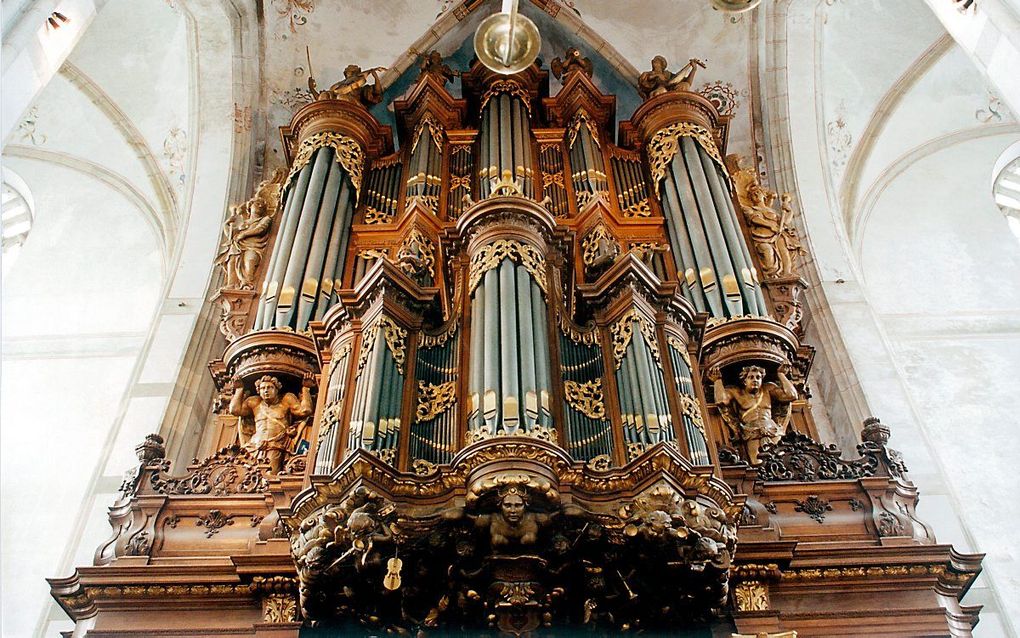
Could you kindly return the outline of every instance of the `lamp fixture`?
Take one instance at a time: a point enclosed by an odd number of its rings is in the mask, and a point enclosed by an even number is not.
[[[729,13],[741,13],[752,10],[760,4],[761,0],[711,0],[713,7],[718,10]]]
[[[537,27],[532,20],[518,13],[518,0],[503,0],[501,12],[489,16],[479,25],[474,37],[474,48],[479,60],[488,68],[500,74],[509,75],[520,72],[529,66],[537,59],[541,45],[541,37]]]

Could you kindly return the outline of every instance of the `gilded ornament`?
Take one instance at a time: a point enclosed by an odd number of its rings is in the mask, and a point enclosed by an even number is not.
[[[370,356],[378,336],[381,330],[385,342],[390,351],[400,373],[403,374],[406,355],[406,340],[408,332],[395,323],[391,318],[383,314],[375,322],[372,326],[364,331],[357,370],[358,375],[362,372]]]
[[[285,594],[272,594],[264,598],[262,602],[263,617],[263,621],[267,623],[287,623],[297,621],[297,601],[293,595]]]
[[[396,263],[399,269],[421,283],[435,281],[435,244],[416,228],[413,228],[407,236],[396,254]]]
[[[393,218],[393,214],[381,211],[371,206],[366,206],[364,214],[364,222],[367,224],[382,224],[391,222]]]
[[[499,80],[493,83],[482,97],[481,104],[478,111],[483,111],[491,98],[499,94],[506,93],[519,99],[528,113],[528,117],[531,118],[531,101],[529,91],[514,80],[507,79],[505,80]]]
[[[572,322],[567,318],[565,313],[558,313],[560,320],[560,326],[562,333],[570,339],[574,344],[582,344],[592,346],[599,344],[599,335],[597,330],[594,325],[583,327],[580,329],[574,326]]]
[[[286,190],[293,179],[302,168],[309,163],[318,149],[327,146],[333,148],[335,153],[335,159],[347,172],[354,186],[357,200],[360,196],[365,160],[365,155],[363,149],[354,139],[333,131],[324,131],[311,135],[302,141],[295,156],[290,172],[284,182],[282,190]]]
[[[414,132],[411,150],[414,151],[424,130],[428,129],[429,134],[437,149],[441,154],[443,141],[445,136],[445,127],[435,119],[431,113],[426,112],[417,125]]]
[[[469,293],[473,293],[487,271],[497,267],[504,259],[508,258],[523,265],[543,292],[548,295],[545,260],[538,250],[529,244],[512,240],[501,239],[486,245],[479,249],[471,258],[469,277]]]
[[[419,333],[418,344],[419,349],[425,349],[437,347],[445,345],[448,341],[457,331],[459,324],[456,320],[450,323],[449,328],[436,335],[430,335],[423,332]]]
[[[416,410],[416,423],[422,423],[428,421],[448,410],[456,401],[456,381],[451,381],[437,385],[418,381],[418,404]]]
[[[678,394],[681,405],[681,411],[683,415],[687,417],[694,426],[704,435],[706,434],[702,415],[699,403],[695,397],[689,394],[683,393]]]
[[[598,377],[592,381],[581,383],[569,380],[564,380],[564,388],[566,401],[572,408],[593,419],[604,419],[606,415],[603,395],[602,378]]]
[[[622,209],[623,215],[626,218],[633,218],[638,217],[645,218],[650,217],[652,213],[649,202],[646,200],[642,199]]]
[[[600,265],[607,261],[611,263],[615,256],[619,254],[619,245],[604,224],[600,223],[582,239],[582,260],[586,267],[592,268]]]
[[[581,108],[572,118],[567,128],[568,148],[573,148],[579,129],[582,124],[586,126],[592,139],[596,146],[600,147],[600,143],[598,133],[595,125],[585,111]]]
[[[692,123],[684,122],[677,122],[656,132],[649,143],[648,148],[653,184],[657,185],[668,172],[670,163],[680,148],[680,138],[689,137],[698,142],[713,160],[717,162],[721,169],[726,173],[726,167],[711,133],[703,127]]]
[[[637,323],[646,343],[660,369],[662,364],[660,359],[655,329],[651,322],[641,313],[632,308],[628,311],[610,327],[611,339],[616,370],[620,368],[624,357],[633,335],[633,323]]]
[[[737,584],[734,589],[734,599],[736,604],[737,610],[742,612],[751,611],[765,611],[770,609],[768,591],[764,583],[754,580],[748,580]]]

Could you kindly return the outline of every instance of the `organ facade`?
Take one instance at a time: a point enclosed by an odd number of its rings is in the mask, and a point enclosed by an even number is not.
[[[810,345],[802,342],[799,261],[804,259],[788,199],[771,192],[726,149],[729,118],[690,86],[700,60],[674,75],[660,62],[639,79],[646,99],[626,115],[592,78],[591,62],[573,48],[552,65],[558,90],[541,64],[504,77],[476,63],[456,72],[436,54],[425,55],[408,90],[391,102],[396,128],[382,124],[370,109],[382,96],[369,71],[349,67],[346,79],[311,97],[282,132],[288,164],[229,215],[220,259],[225,277],[217,295],[226,349],[209,367],[219,393],[204,423],[205,454],[186,467],[171,467],[158,434],[137,446],[139,461],[110,512],[111,536],[73,577],[51,580],[52,593],[84,636],[214,635],[279,636],[463,631],[469,635],[646,630],[708,635],[969,635],[978,611],[959,602],[980,571],[981,556],[958,554],[913,514],[918,495],[884,425],[875,418],[863,424],[856,459],[820,439],[812,417]]]

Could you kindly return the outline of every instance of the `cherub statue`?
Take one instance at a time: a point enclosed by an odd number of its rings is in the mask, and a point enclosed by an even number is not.
[[[475,518],[475,527],[489,530],[492,547],[497,549],[516,543],[522,546],[535,545],[539,529],[551,519],[550,515],[527,511],[528,497],[526,489],[521,486],[511,484],[499,489],[499,511],[492,514],[484,514]]]
[[[697,58],[691,58],[688,63],[678,72],[674,74],[667,69],[667,60],[662,56],[655,56],[651,62],[652,69],[640,74],[638,81],[639,93],[646,99],[672,90],[681,91],[690,91],[693,80],[698,67],[706,68],[704,62]]]
[[[311,388],[314,384],[313,376],[307,373],[303,379],[300,399],[290,391],[280,396],[282,384],[276,376],[263,375],[255,384],[257,396],[245,397],[245,391],[239,379],[232,379],[234,391],[229,407],[230,413],[237,417],[254,417],[254,428],[246,431],[243,426],[239,432],[242,445],[257,458],[268,463],[272,473],[276,474],[282,469],[285,458],[298,434],[296,420],[304,419],[312,414],[314,407],[311,396]],[[242,437],[250,434],[250,438],[245,441]]]
[[[744,386],[724,386],[722,379],[722,373],[717,365],[708,371],[708,378],[714,385],[715,399],[725,422],[735,439],[744,441],[747,447],[748,462],[757,465],[759,449],[766,443],[774,444],[780,439],[789,422],[791,403],[797,399],[797,391],[788,377],[791,368],[787,363],[779,367],[777,374],[778,383],[765,381],[765,369],[756,365],[744,366],[738,375]],[[779,421],[773,418],[774,412]]]
[[[421,75],[431,74],[442,80],[444,85],[451,81],[455,77],[459,77],[463,73],[453,70],[449,65],[445,64],[441,55],[438,51],[433,50],[422,56],[419,66]]]
[[[552,60],[550,67],[555,78],[565,80],[570,75],[579,71],[591,78],[594,69],[592,63],[589,58],[584,57],[576,47],[571,47],[566,50],[563,59],[557,57]]]
[[[382,101],[382,92],[380,86],[379,72],[386,71],[386,67],[376,67],[363,72],[359,65],[350,64],[346,67],[344,73],[344,79],[332,85],[324,91],[319,91],[315,79],[309,74],[308,83],[309,90],[318,100],[331,99],[359,101],[366,106],[372,106]],[[374,79],[374,84],[368,85],[367,81],[370,76]]]
[[[375,543],[391,541],[394,536],[386,520],[394,511],[394,506],[380,495],[360,485],[341,505],[342,510],[349,513],[344,525],[335,529],[333,542],[338,545],[349,543],[350,548],[333,562],[331,566],[338,564],[352,554],[360,556],[359,564],[364,567]]]

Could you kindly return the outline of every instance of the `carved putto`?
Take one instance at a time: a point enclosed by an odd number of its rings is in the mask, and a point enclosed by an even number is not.
[[[679,72],[673,73],[667,69],[668,61],[662,56],[655,56],[651,62],[651,70],[643,72],[639,75],[638,84],[639,92],[645,99],[671,91],[690,91],[693,80],[698,67],[706,68],[704,63],[700,59],[692,58]]]
[[[299,422],[311,415],[314,407],[311,396],[314,379],[309,373],[303,379],[300,399],[291,392],[281,393],[283,383],[275,376],[264,375],[254,383],[258,395],[246,397],[244,388],[238,379],[233,380],[234,390],[229,409],[230,413],[235,416],[253,419],[253,423],[242,421],[238,431],[239,443],[257,458],[269,464],[273,474],[279,473],[292,449],[293,444],[300,439],[298,428]]]
[[[311,94],[315,96],[317,100],[331,99],[356,101],[366,106],[372,106],[382,101],[382,94],[379,73],[386,71],[386,67],[375,67],[364,71],[357,64],[351,64],[344,69],[344,79],[335,83],[325,90],[320,91],[314,78],[310,74],[308,80],[308,88]],[[373,79],[374,84],[368,85],[369,77]]]
[[[708,378],[713,384],[716,403],[732,437],[746,445],[748,462],[758,464],[758,452],[762,445],[776,443],[786,429],[790,416],[790,404],[797,399],[798,393],[788,377],[791,371],[790,365],[781,365],[776,375],[777,382],[765,381],[766,369],[756,365],[746,365],[741,368],[739,376],[742,386],[724,385],[721,371],[717,366],[708,370]]]

